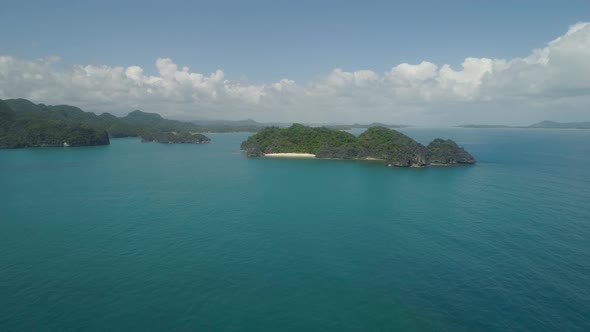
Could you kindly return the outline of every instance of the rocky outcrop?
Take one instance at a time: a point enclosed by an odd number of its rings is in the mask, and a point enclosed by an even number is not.
[[[255,147],[250,147],[245,150],[247,154],[247,157],[261,157],[265,155],[261,150]]]

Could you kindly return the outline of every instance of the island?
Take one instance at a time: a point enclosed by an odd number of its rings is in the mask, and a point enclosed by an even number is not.
[[[357,137],[349,132],[323,127],[308,127],[297,123],[287,128],[271,127],[264,128],[241,144],[241,148],[250,157],[275,156],[304,156],[320,158],[366,160],[382,160],[386,166],[407,167],[422,167],[431,165],[475,164],[475,158],[452,140],[435,139],[429,145],[425,146],[396,130],[379,126],[369,128]]]
[[[590,122],[565,122],[545,121],[541,121],[541,122],[530,125],[529,128],[538,128],[559,129],[590,129]]]
[[[60,121],[56,119],[33,116],[16,111],[7,103],[0,99],[0,148],[52,147],[66,147],[104,145],[110,144],[108,133],[104,130],[87,124],[77,124]]]
[[[456,126],[463,128],[490,129],[500,129],[504,128],[523,129],[590,129],[590,122],[564,122],[546,121],[542,121],[537,123],[526,126],[516,126],[500,125],[478,124],[472,124],[462,125]]]
[[[357,129],[367,129],[371,127],[375,127],[396,128],[404,128],[409,127],[408,125],[394,124],[387,124],[376,122],[372,122],[374,123],[367,124],[363,124],[355,123],[351,125],[343,125],[337,124],[329,125],[325,125],[325,127],[332,129],[346,130]]]
[[[209,143],[210,139],[204,135],[196,133],[188,133],[166,132],[159,132],[155,133],[147,134],[141,136],[141,142],[156,142],[164,144],[196,144]]]
[[[92,112],[86,112],[76,107],[68,105],[54,105],[37,104],[25,99],[0,100],[0,148],[55,147],[65,147],[106,145],[110,144],[110,138],[127,137],[141,137],[143,141],[154,141],[162,143],[206,143],[211,140],[207,137],[198,133],[202,127],[194,123],[165,119],[155,113],[148,113],[136,110],[123,117],[118,117],[109,113],[96,114]]]

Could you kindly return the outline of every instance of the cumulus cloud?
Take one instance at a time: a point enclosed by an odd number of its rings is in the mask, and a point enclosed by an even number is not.
[[[168,58],[160,58],[155,61],[156,75],[146,75],[144,69],[138,66],[122,67],[87,65],[75,65],[59,68],[59,57],[31,61],[8,56],[0,56],[0,98],[25,98],[49,104],[68,103],[93,111],[109,111],[120,115],[136,108],[174,118],[219,118],[232,119],[253,118],[263,121],[343,122],[368,122],[377,121],[420,124],[453,124],[469,122],[525,123],[547,118],[557,120],[584,120],[590,117],[590,23],[579,23],[570,27],[565,34],[549,42],[542,48],[532,50],[528,56],[515,59],[465,58],[460,68],[453,69],[449,64],[438,65],[426,60],[415,64],[402,63],[381,74],[368,70],[347,71],[339,68],[308,82],[299,83],[287,78],[266,84],[255,84],[227,79],[225,73],[220,70],[207,74],[195,72],[187,67],[181,67]]]

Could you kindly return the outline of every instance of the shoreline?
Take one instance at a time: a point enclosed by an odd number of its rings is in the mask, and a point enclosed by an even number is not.
[[[269,154],[264,154],[264,157],[277,158],[313,158],[325,160],[345,160],[368,161],[384,161],[384,159],[368,157],[362,158],[354,158],[350,159],[338,158],[324,158],[318,157],[314,154],[306,153],[267,153]]]
[[[272,158],[277,157],[282,158],[286,157],[299,158],[315,158],[316,156],[315,154],[303,153],[268,153],[270,154],[265,154],[264,157],[270,157]]]

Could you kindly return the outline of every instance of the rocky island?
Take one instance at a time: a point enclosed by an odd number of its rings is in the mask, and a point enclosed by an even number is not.
[[[268,155],[293,153],[304,154],[318,158],[370,160],[382,160],[387,166],[408,167],[421,167],[431,165],[474,164],[475,160],[470,154],[451,140],[436,139],[427,146],[422,145],[411,138],[393,129],[382,127],[371,127],[357,137],[350,133],[323,127],[316,128],[304,126],[300,124],[295,124],[288,128],[269,127],[262,130],[250,137],[241,144],[241,149],[246,151],[248,157],[259,157]]]

